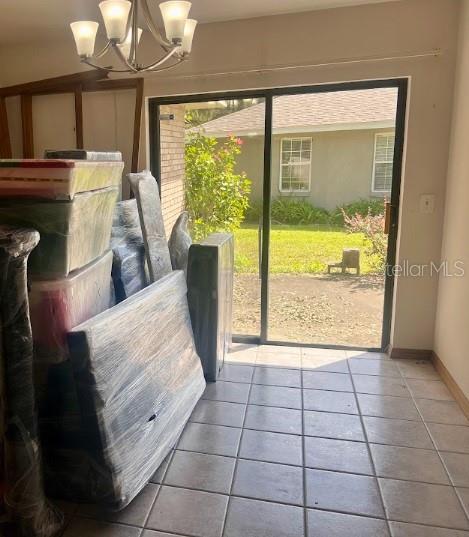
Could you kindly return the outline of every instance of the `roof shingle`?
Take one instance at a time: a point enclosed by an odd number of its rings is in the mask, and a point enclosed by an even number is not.
[[[279,132],[312,131],[329,126],[334,130],[339,130],[345,126],[374,123],[383,123],[387,122],[391,124],[395,121],[397,102],[397,88],[381,88],[366,90],[352,90],[322,93],[313,93],[275,97],[273,103],[273,130]],[[264,129],[264,122],[265,104],[261,103],[205,123],[201,127],[206,134],[216,136],[240,135],[254,133],[261,133]]]

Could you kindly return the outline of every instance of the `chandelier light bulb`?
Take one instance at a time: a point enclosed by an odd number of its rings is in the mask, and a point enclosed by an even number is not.
[[[92,56],[94,52],[96,37],[99,26],[98,22],[90,21],[78,21],[70,24],[71,29],[74,37],[78,55],[81,57],[88,58]]]
[[[192,49],[192,44],[195,30],[197,25],[197,21],[193,19],[187,19],[184,30],[184,34],[181,47],[183,54],[189,54]]]
[[[130,57],[131,46],[132,40],[132,27],[129,31],[125,40],[123,43],[118,45],[118,46],[125,58],[129,59]],[[143,31],[143,29],[139,28],[138,27],[137,38],[137,45],[139,44]]]
[[[191,6],[191,2],[187,1],[171,0],[160,4],[160,8],[164,24],[167,39],[171,42],[176,43],[181,43],[184,37],[185,26],[186,24]]]
[[[128,0],[104,0],[99,5],[106,29],[107,36],[109,40],[121,42],[126,38],[127,28],[127,23],[132,3]]]

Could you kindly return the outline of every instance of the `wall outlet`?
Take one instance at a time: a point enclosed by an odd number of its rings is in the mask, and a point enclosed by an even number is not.
[[[423,194],[420,198],[420,212],[424,214],[431,214],[434,212],[435,208],[435,195],[433,194]]]

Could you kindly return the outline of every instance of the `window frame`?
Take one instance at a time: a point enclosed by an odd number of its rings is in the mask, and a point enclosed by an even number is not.
[[[309,194],[311,191],[312,160],[312,150],[313,138],[306,136],[299,136],[293,137],[284,137],[280,138],[279,165],[279,192],[282,194]],[[308,163],[298,163],[302,166],[305,165],[309,165],[308,186],[307,190],[302,190],[282,189],[282,176],[283,168],[288,165],[283,164],[283,143],[288,140],[291,141],[306,140],[310,140],[310,157]]]
[[[373,166],[372,175],[371,192],[374,194],[390,194],[392,190],[393,179],[391,176],[391,188],[387,190],[377,190],[375,184],[376,172],[376,168],[377,164],[390,164],[394,167],[394,153],[390,162],[386,161],[377,161],[376,157],[378,141],[379,137],[385,137],[394,136],[394,149],[395,147],[395,139],[396,135],[395,131],[390,131],[388,132],[383,132],[375,133],[374,147],[373,152]]]

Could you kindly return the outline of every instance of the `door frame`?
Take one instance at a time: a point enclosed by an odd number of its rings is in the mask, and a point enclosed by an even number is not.
[[[257,98],[264,99],[266,109],[265,115],[263,191],[261,262],[261,330],[259,336],[238,336],[234,339],[239,342],[287,346],[312,346],[320,348],[353,349],[371,351],[386,351],[390,343],[393,308],[393,298],[395,279],[390,270],[386,270],[385,283],[381,348],[366,348],[337,345],[327,345],[277,341],[268,339],[269,287],[269,261],[271,218],[271,178],[273,98],[279,96],[302,94],[386,88],[396,88],[398,92],[395,131],[396,135],[394,152],[389,235],[386,265],[393,268],[396,258],[404,151],[406,131],[406,115],[409,78],[393,78],[391,79],[367,80],[312,85],[280,87],[226,92],[226,91],[196,94],[156,97],[148,99],[149,113],[150,169],[160,183],[161,170],[159,106],[165,105],[248,98]]]

